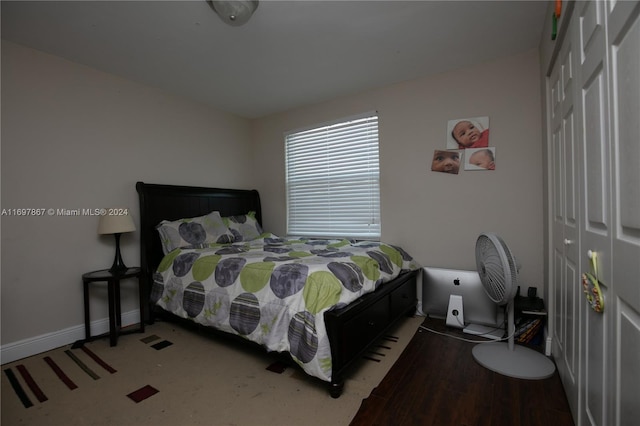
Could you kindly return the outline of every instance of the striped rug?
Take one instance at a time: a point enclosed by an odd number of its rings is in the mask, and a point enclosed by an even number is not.
[[[110,347],[107,339],[93,341],[82,345],[71,345],[2,366],[1,425],[269,425],[348,425],[363,401],[382,379],[415,333],[424,318],[416,317],[406,319],[381,340],[374,349],[363,357],[346,382],[344,392],[339,399],[330,398],[326,383],[306,375],[302,370],[274,355],[222,338],[167,322],[158,322],[146,328],[146,333],[121,336],[116,347]]]

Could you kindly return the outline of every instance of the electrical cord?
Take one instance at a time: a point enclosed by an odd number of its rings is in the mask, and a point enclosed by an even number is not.
[[[429,332],[462,341],[470,343],[495,343],[499,342],[508,341],[511,337],[515,336],[516,331],[514,326],[514,331],[512,335],[500,339],[482,340],[476,340],[468,339],[453,335],[448,333],[442,332],[420,325],[418,329],[423,329]],[[503,321],[501,325],[492,330],[488,332],[483,334],[479,334],[479,336],[485,335],[497,330],[502,329],[506,321]],[[462,327],[466,326],[459,320],[457,315],[456,318]]]
[[[460,319],[459,315],[457,315],[457,311],[454,311],[454,315],[458,323],[461,327],[462,328],[466,327],[465,326],[465,325]]]

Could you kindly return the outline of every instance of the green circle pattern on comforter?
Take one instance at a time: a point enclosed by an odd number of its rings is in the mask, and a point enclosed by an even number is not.
[[[212,244],[206,248],[179,248],[167,254],[161,262],[155,275],[151,294],[152,302],[172,313],[204,325],[242,336],[277,352],[288,351],[307,373],[326,381],[331,381],[331,353],[324,323],[324,311],[346,305],[407,270],[414,270],[419,267],[404,250],[394,246],[374,241],[353,242],[344,240],[283,239],[271,234],[263,234],[257,240],[231,244]]]

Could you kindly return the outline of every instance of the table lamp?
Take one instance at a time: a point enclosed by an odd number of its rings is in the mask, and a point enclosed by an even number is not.
[[[118,208],[106,209],[107,213],[101,216],[98,225],[98,234],[112,234],[115,236],[116,246],[115,258],[112,267],[108,270],[113,273],[122,272],[128,270],[122,259],[120,249],[120,237],[122,233],[135,231],[135,225],[132,218],[128,213],[128,209]]]

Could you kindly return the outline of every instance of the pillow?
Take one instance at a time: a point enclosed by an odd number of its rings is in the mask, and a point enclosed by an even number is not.
[[[187,218],[174,221],[163,220],[156,228],[160,235],[163,251],[165,255],[177,248],[201,248],[213,243],[229,243],[234,241],[234,235],[229,230],[222,219],[218,211],[214,211],[206,215],[193,218]]]
[[[250,211],[245,215],[241,215],[225,217],[222,219],[234,237],[234,242],[250,241],[258,238],[263,232],[261,227],[255,217],[256,211]]]

